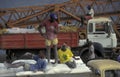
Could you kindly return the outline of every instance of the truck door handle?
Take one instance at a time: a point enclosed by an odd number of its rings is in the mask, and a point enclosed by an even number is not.
[[[98,37],[96,34],[95,37]]]

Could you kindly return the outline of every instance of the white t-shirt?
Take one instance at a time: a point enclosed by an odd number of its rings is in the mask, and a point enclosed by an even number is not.
[[[91,51],[90,59],[94,59],[95,58],[94,47],[92,44],[89,49],[90,53]]]
[[[94,10],[91,8],[89,12],[89,13],[93,19],[94,15]]]

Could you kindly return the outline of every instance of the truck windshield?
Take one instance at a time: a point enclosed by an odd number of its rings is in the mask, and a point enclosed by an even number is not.
[[[105,73],[105,77],[119,77],[120,75],[120,70],[106,70]]]
[[[98,22],[96,23],[89,23],[89,30],[88,28],[89,33],[110,33],[110,32],[114,33],[112,26],[112,24],[108,22]]]

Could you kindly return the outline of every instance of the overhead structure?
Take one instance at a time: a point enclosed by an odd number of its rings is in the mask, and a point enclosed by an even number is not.
[[[70,0],[70,1],[58,4],[49,4],[41,6],[32,6],[12,8],[0,8],[0,26],[9,27],[25,27],[29,25],[35,26],[40,24],[43,20],[47,18],[51,12],[55,12],[58,16],[58,19],[59,23],[65,24],[67,23],[71,23],[76,25],[80,25],[80,21],[81,21],[80,17],[82,16],[86,16],[84,15],[87,14],[87,8],[85,8],[89,5],[91,5],[93,8],[95,12],[95,17],[100,16],[100,17],[102,16],[106,17],[104,16],[110,17],[113,21],[115,25],[120,25],[120,0]]]

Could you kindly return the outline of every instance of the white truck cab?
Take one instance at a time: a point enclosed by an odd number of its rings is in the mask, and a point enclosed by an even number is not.
[[[87,29],[87,37],[90,41],[95,42],[99,42],[97,43],[103,44],[101,45],[105,48],[113,48],[117,46],[117,40],[116,35],[113,28],[112,23],[112,22],[109,18],[101,17],[99,18],[95,18],[88,20]]]

